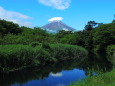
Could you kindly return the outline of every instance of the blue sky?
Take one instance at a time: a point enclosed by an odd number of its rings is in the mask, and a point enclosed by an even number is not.
[[[24,25],[30,27],[35,26],[39,26],[39,27],[44,25],[48,23],[48,20],[54,17],[61,17],[64,19],[61,21],[68,25],[76,29],[76,30],[80,30],[84,29],[85,24],[89,21],[91,20],[95,20],[97,22],[109,23],[114,19],[113,15],[115,14],[115,0],[0,0],[0,17],[1,19],[5,19],[11,21],[12,21],[21,25]]]

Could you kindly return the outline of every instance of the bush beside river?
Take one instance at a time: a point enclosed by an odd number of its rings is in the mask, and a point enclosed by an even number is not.
[[[0,71],[3,72],[7,72],[19,70],[29,67],[32,67],[42,65],[53,63],[55,63],[59,61],[74,59],[77,59],[81,61],[82,60],[86,57],[87,57],[88,53],[84,48],[78,46],[62,44],[53,44],[45,46],[45,44],[43,45],[39,45],[35,47],[30,46],[26,45],[0,45]]]

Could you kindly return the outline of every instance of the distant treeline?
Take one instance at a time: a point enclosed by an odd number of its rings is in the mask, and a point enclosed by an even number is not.
[[[66,31],[62,30],[55,34],[49,33],[45,30],[41,29],[38,27],[30,28],[22,26],[20,27],[19,25],[12,22],[6,21],[7,20],[2,20],[0,19],[0,51],[4,48],[2,47],[1,46],[5,45],[3,46],[7,45],[7,47],[12,47],[8,45],[15,45],[13,46],[19,45],[23,45],[27,46],[28,45],[34,48],[35,47],[39,45],[40,47],[40,44],[45,46],[45,48],[49,48],[48,46],[51,44],[67,44],[81,46],[85,48],[90,52],[88,53],[95,53],[106,54],[106,50],[108,46],[112,46],[115,45],[115,22],[113,21],[112,23],[106,24],[101,23],[97,23],[94,21],[89,21],[86,25],[84,29],[85,30],[73,32],[71,31]],[[110,49],[109,48],[107,52],[109,52]],[[111,48],[114,49],[115,49],[115,47]],[[49,55],[48,52],[47,55]],[[11,52],[6,52],[9,53]],[[6,58],[8,57],[3,57]],[[45,52],[44,50],[43,52]],[[29,53],[29,50],[28,51]],[[114,52],[113,53],[114,55]]]
[[[91,50],[97,52],[101,52],[99,53],[105,52],[106,49],[108,45],[114,45],[115,43],[115,22],[113,21],[112,23],[106,24],[101,23],[97,23],[94,21],[89,21],[85,27],[83,31],[71,32],[73,31],[66,31],[62,30],[55,34],[51,34],[49,33],[45,30],[41,29],[38,27],[30,28],[22,26],[23,27],[19,27],[19,25],[12,22],[7,21],[3,20],[0,20],[0,43],[1,45],[18,44],[22,44],[27,45],[32,43],[35,42],[44,43],[42,42],[51,43],[58,43],[69,44],[81,46],[89,50]]]

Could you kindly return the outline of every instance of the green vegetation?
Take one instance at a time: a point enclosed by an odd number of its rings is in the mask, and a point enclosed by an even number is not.
[[[115,86],[115,69],[112,70],[112,71],[101,74],[100,74],[97,76],[89,76],[89,77],[84,79],[84,81],[82,81],[76,82],[70,85],[71,86]]]
[[[60,44],[53,45],[55,44],[51,45],[52,50],[53,54],[52,52],[53,57],[58,59],[59,60],[64,60],[75,59],[79,60],[86,57],[88,53],[84,48],[78,46],[70,45],[62,44],[64,45]],[[81,53],[81,51],[82,51],[82,52]]]
[[[35,47],[34,45],[34,47],[26,45],[0,45],[0,71],[2,72],[6,72],[20,70],[24,68],[37,66],[42,65],[48,64],[61,61],[65,60],[76,59],[80,60],[81,61],[86,57],[88,53],[87,52],[85,49],[77,46],[71,45],[55,44],[47,45],[49,44],[45,45],[47,44],[43,44],[41,45],[43,46],[39,45]]]
[[[111,45],[115,45],[115,34],[114,36],[115,30],[115,22],[114,22],[107,24],[98,23],[94,21],[89,21],[85,27],[83,31],[71,32],[73,31],[66,31],[62,30],[55,34],[48,33],[46,30],[41,29],[38,27],[30,28],[22,26],[22,27],[16,24],[15,23],[0,19],[0,71],[12,71],[22,69],[26,67],[38,66],[39,65],[44,64],[57,62],[65,60],[74,59],[81,60],[87,56],[87,53],[103,54],[105,55],[107,50],[107,53],[108,57],[104,58],[103,57],[99,57],[99,59],[108,59],[109,62],[112,55],[114,56],[113,48],[114,46],[107,48],[107,46]],[[85,50],[86,48],[88,51],[88,52]],[[92,57],[91,59],[96,59]]]
[[[107,54],[107,58],[111,63],[115,65],[115,45],[111,45],[107,47],[107,52],[106,50]]]
[[[106,51],[107,46],[110,45],[115,44],[115,33],[114,35],[115,31],[115,23],[112,23],[108,24],[102,25],[97,28],[93,30],[93,39],[94,47],[94,51],[98,53],[105,53]]]
[[[3,36],[9,33],[17,35],[18,34],[22,32],[22,31],[19,26],[19,25],[12,22],[7,21],[3,20],[0,19],[0,36]]]

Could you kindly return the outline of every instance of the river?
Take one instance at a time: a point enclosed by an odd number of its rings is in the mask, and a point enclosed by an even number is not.
[[[112,66],[105,62],[101,62],[96,60],[97,61],[92,60],[94,61],[88,61],[88,60],[84,62],[75,61],[75,60],[73,61],[64,61],[59,63],[43,66],[38,67],[34,68],[30,68],[20,71],[7,74],[0,74],[0,86],[67,86],[71,83],[73,83],[73,81],[77,81],[81,79],[82,80],[86,77],[88,76],[88,69],[94,68],[96,70],[101,67],[101,68],[105,68],[109,71],[110,70]],[[96,75],[96,72],[93,72],[93,75]]]

